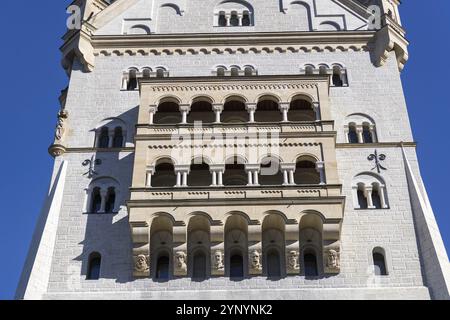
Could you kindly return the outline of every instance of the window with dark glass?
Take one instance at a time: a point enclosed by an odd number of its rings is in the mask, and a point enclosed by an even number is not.
[[[88,265],[87,280],[97,280],[100,278],[101,258],[100,254],[96,253],[94,253],[90,255]]]
[[[91,206],[90,211],[93,213],[97,213],[100,211],[101,207],[102,198],[101,197],[100,189],[101,188],[97,187],[93,189],[91,197]]]
[[[98,140],[98,147],[101,148],[108,148],[109,146],[109,131],[107,127],[103,127],[100,132],[100,134]]]
[[[157,261],[156,275],[156,279],[162,280],[166,280],[169,279],[169,258],[166,256],[160,256]]]
[[[311,253],[308,253],[304,255],[304,259],[305,275],[307,277],[314,277],[318,276],[317,260],[315,255]]]
[[[233,278],[243,278],[244,274],[243,262],[243,258],[242,255],[237,254],[230,257],[230,277]]]
[[[383,254],[376,252],[373,253],[373,258],[375,275],[384,276],[388,275],[387,274],[387,270],[386,267],[385,258]]]

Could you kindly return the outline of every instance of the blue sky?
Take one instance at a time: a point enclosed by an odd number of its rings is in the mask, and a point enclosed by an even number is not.
[[[1,11],[2,49],[0,54],[2,65],[2,75],[0,79],[3,137],[3,150],[0,161],[4,183],[0,184],[2,209],[0,228],[0,252],[2,259],[0,270],[0,299],[9,299],[13,296],[25,258],[40,208],[47,190],[54,160],[47,154],[47,149],[52,140],[57,113],[59,92],[66,87],[68,79],[60,66],[60,54],[58,49],[61,44],[60,38],[65,30],[65,5],[70,1],[3,1]],[[445,183],[450,180],[450,149],[448,123],[450,116],[450,75],[446,68],[450,57],[450,0],[419,1],[407,0],[401,7],[402,20],[411,42],[410,59],[402,75],[415,140],[419,142],[418,149],[422,173],[446,246],[450,248],[450,216],[447,202],[448,190]]]

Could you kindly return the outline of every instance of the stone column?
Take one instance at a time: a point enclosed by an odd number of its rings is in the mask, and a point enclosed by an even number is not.
[[[316,121],[320,121],[321,120],[321,116],[320,103],[318,102],[313,102],[312,105],[313,103],[313,108],[315,112],[316,117]]]
[[[174,187],[181,187],[182,185],[182,179],[181,177],[182,173],[180,172],[175,172],[176,176],[176,186]]]
[[[260,171],[260,164],[246,164],[245,167],[245,169],[248,175],[248,186],[255,186],[259,185],[259,179],[258,175]]]
[[[154,124],[154,115],[155,115],[157,111],[157,106],[155,105],[153,105],[149,107],[149,123],[150,125]]]
[[[213,187],[217,186],[217,172],[215,171],[210,171],[210,172],[212,176],[212,181],[211,186]]]
[[[356,209],[360,209],[359,199],[358,198],[358,186],[353,186],[352,189],[352,196],[355,210]]]
[[[212,175],[212,186],[216,186],[215,187],[219,186],[223,186],[223,173],[225,169],[225,165],[210,165],[210,171]]]
[[[124,72],[123,74],[122,85],[122,90],[127,90],[129,78],[129,74],[128,72]]]
[[[108,148],[112,148],[113,147],[114,137],[114,129],[108,131]]]
[[[146,171],[146,186],[147,188],[151,188],[152,186],[152,175],[154,174],[155,168],[154,166],[147,166]]]
[[[373,204],[372,193],[373,189],[372,186],[366,186],[365,189],[365,195],[367,199],[368,207],[368,209],[375,209],[374,205]]]
[[[150,230],[149,225],[151,224],[151,220],[149,223],[144,221],[140,222],[132,221],[134,222],[130,222],[131,230],[131,234],[133,245],[132,253],[133,257],[133,276],[136,278],[146,278],[150,277]]]
[[[249,113],[249,123],[254,123],[255,121],[254,115],[255,115],[257,104],[255,103],[246,103],[246,109]]]
[[[106,209],[106,199],[108,192],[107,190],[103,189],[100,190],[101,200],[101,206],[99,212],[100,213],[105,213]]]
[[[282,169],[283,175],[283,184],[284,186],[289,185],[289,181],[288,172],[285,168],[283,171]]]
[[[252,171],[247,171],[248,177],[248,186],[252,186],[253,184],[253,178]]]
[[[375,125],[371,124],[369,127],[370,133],[372,138],[372,142],[375,143],[377,142],[375,127]]]
[[[210,226],[211,248],[211,276],[225,276],[225,262],[224,239],[224,226],[220,224],[214,224]]]
[[[282,102],[281,104],[280,102],[279,108],[282,113],[282,122],[288,122],[288,112],[290,108],[290,103],[286,102]]]
[[[384,209],[387,209],[388,207],[388,205],[386,201],[385,194],[385,186],[380,186],[379,189],[379,194],[381,203],[381,207]]]
[[[213,110],[215,114],[215,123],[221,123],[221,114],[223,111],[223,104],[213,104]]]
[[[252,224],[248,226],[248,275],[262,275],[263,270],[262,263],[263,258],[262,247],[262,228],[261,224]]]
[[[356,130],[358,141],[358,143],[364,143],[363,133],[363,129],[362,125],[358,125],[356,126]]]
[[[190,171],[190,165],[175,165],[175,166],[174,170],[177,177],[177,182],[176,187],[187,187],[188,185],[188,175]]]
[[[281,163],[280,165],[282,172],[283,170],[284,183],[286,183],[286,185],[295,185],[294,173],[296,168],[296,164],[294,163]]]
[[[188,256],[187,253],[187,227],[183,225],[179,226],[173,226],[173,275],[176,277],[186,277],[187,275]]]
[[[346,143],[350,143],[349,138],[349,127],[348,125],[344,125],[344,129],[345,141]]]
[[[324,162],[316,162],[316,169],[317,171],[320,175],[320,183],[321,185],[325,185],[326,184],[325,177],[325,167]]]
[[[181,124],[187,124],[187,116],[190,110],[190,105],[186,104],[180,104],[179,109],[182,115],[182,120]]]
[[[286,224],[285,229],[285,244],[286,248],[285,255],[286,275],[300,275],[300,259],[299,236],[299,227],[298,222],[294,224]]]

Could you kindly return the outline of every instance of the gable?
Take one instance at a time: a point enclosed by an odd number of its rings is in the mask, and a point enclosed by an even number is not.
[[[148,34],[187,33],[211,33],[236,31],[243,32],[278,32],[301,31],[351,31],[368,29],[364,18],[365,8],[353,0],[261,0],[255,1],[233,0],[128,0],[118,0],[96,16],[94,20],[98,29],[95,35]],[[226,10],[240,12],[242,8],[252,8],[254,17],[254,25],[243,28],[219,28],[215,23],[215,16],[222,7]]]

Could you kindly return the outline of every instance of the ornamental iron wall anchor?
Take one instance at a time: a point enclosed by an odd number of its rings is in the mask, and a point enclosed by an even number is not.
[[[85,173],[82,175],[86,176],[87,174],[88,178],[92,178],[95,175],[97,175],[97,171],[96,173],[95,168],[96,165],[100,165],[102,164],[102,160],[100,159],[93,159],[95,158],[94,154],[91,158],[92,159],[86,159],[82,164],[84,167],[89,166],[89,170]]]
[[[375,168],[374,166],[371,170],[377,169],[377,173],[381,173],[381,170],[388,170],[380,163],[386,159],[386,155],[384,154],[382,154],[378,155],[378,151],[376,150],[375,149],[374,153],[369,155],[368,158],[369,161],[374,161],[375,163]]]

